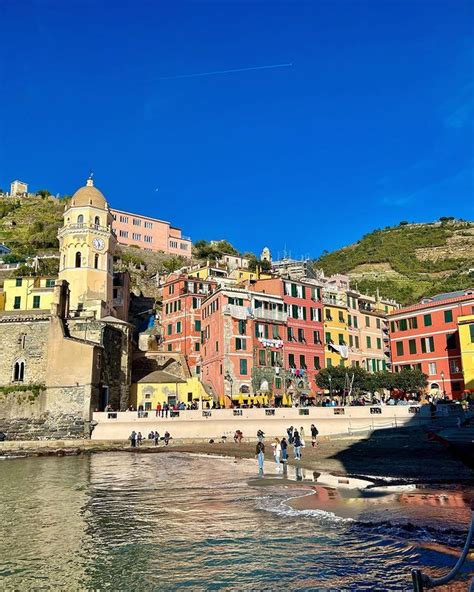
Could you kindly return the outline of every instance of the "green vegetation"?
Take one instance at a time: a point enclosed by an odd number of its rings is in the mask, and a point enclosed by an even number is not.
[[[321,370],[316,377],[316,384],[321,388],[327,390],[331,389],[333,393],[342,394],[347,387],[347,375],[351,381],[353,376],[353,389],[356,394],[360,392],[373,392],[377,390],[387,389],[391,391],[396,390],[405,394],[416,393],[423,389],[428,385],[427,376],[419,370],[405,369],[398,373],[392,373],[388,371],[379,372],[371,374],[362,368],[358,367],[354,368],[347,368],[337,366],[329,368],[325,368]]]
[[[210,242],[203,240],[198,240],[193,247],[193,256],[197,259],[207,260],[208,259],[214,261],[221,258],[223,254],[239,255],[239,252],[229,242],[225,240]]]
[[[331,253],[326,252],[314,262],[315,267],[321,267],[327,275],[338,273],[347,274],[351,277],[353,285],[363,292],[374,293],[378,290],[382,296],[395,299],[403,304],[415,302],[424,296],[466,288],[473,283],[467,272],[474,259],[474,222],[457,221],[450,217],[443,217],[438,224],[423,224],[411,225],[404,221],[397,227],[389,227],[383,230],[378,229],[364,236],[357,243]]]

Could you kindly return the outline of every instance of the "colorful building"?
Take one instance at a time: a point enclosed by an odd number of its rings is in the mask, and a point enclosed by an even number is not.
[[[135,245],[150,251],[162,252],[175,255],[179,255],[187,258],[191,258],[192,243],[190,238],[182,236],[181,229],[171,226],[169,222],[116,209],[112,209],[113,221],[113,227],[119,243],[125,245]]]
[[[317,373],[325,365],[325,355],[323,341],[323,318],[321,291],[321,286],[303,281],[296,281],[284,280],[278,277],[274,277],[270,279],[262,279],[252,284],[252,290],[280,296],[284,303],[284,311],[287,316],[286,326],[283,335],[283,350],[286,391],[299,397],[304,396],[313,396],[318,389],[315,381]]]
[[[458,326],[461,354],[461,359],[463,374],[465,391],[472,393],[474,393],[474,309],[471,315],[459,316],[457,320]]]
[[[144,411],[154,411],[159,403],[162,406],[166,404],[172,407],[181,403],[188,405],[193,403],[197,403],[201,409],[203,401],[207,402],[210,398],[205,391],[201,382],[196,376],[187,378],[182,378],[161,370],[156,370],[132,383],[130,402],[137,409],[142,406]]]
[[[428,376],[429,390],[435,394],[446,394],[451,398],[456,399],[461,397],[465,388],[462,366],[461,351],[458,326],[458,318],[474,314],[474,290],[467,290],[438,295],[424,299],[418,304],[399,309],[389,315],[391,353],[394,372],[400,372],[404,367],[417,368]]]
[[[335,366],[349,366],[349,339],[348,316],[347,303],[345,291],[335,285],[325,284],[322,290],[323,297],[324,342],[326,347],[325,352],[325,363],[327,368]]]
[[[4,280],[3,291],[3,298],[0,298],[0,310],[11,311],[19,310],[23,311],[44,310],[50,311],[53,298],[56,278],[48,277],[17,277]]]
[[[171,274],[163,286],[162,314],[161,321],[163,332],[163,349],[167,352],[177,352],[183,354],[191,371],[200,373],[202,316],[201,306],[203,301],[209,294],[215,284],[211,282],[182,275]]]

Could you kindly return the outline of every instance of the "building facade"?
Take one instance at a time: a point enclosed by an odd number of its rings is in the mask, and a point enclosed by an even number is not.
[[[462,366],[465,392],[474,393],[474,311],[473,309],[472,314],[458,317],[458,326],[461,354],[461,362]]]
[[[446,394],[449,398],[457,399],[461,397],[465,388],[462,366],[462,360],[459,336],[458,318],[474,314],[474,292],[470,290],[439,295],[425,299],[421,303],[394,311],[389,316],[390,340],[393,371],[400,372],[404,367],[417,368],[428,376],[429,388],[434,394]]]
[[[113,221],[113,226],[119,243],[125,245],[135,245],[150,251],[161,252],[190,258],[192,254],[192,243],[190,239],[182,236],[181,229],[174,227],[168,222],[153,218],[114,209],[112,209]]]
[[[56,278],[50,277],[17,277],[4,280],[3,291],[3,305],[0,305],[0,310],[11,311],[21,311],[50,310],[53,299],[54,289]]]
[[[325,357],[326,367],[341,366],[345,367],[349,365],[349,340],[348,317],[347,303],[345,291],[334,285],[324,285],[322,290],[323,296],[323,311],[324,331]]]

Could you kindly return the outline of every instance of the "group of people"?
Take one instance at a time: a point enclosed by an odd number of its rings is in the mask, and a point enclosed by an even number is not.
[[[164,436],[160,438],[160,435],[158,431],[152,431],[148,435],[147,439],[150,443],[153,442],[155,446],[158,446],[160,439],[164,441],[165,445],[168,446],[169,442],[172,438],[168,431],[165,432]],[[140,447],[144,439],[143,435],[139,432],[137,433],[134,429],[129,437],[132,448]]]
[[[273,453],[278,470],[284,464],[288,462],[288,448],[291,444],[293,447],[294,460],[300,461],[302,457],[301,450],[306,446],[305,439],[305,432],[302,425],[299,430],[295,427],[291,426],[287,430],[287,437],[279,438],[277,436],[272,444]],[[265,450],[265,446],[264,441],[265,435],[263,431],[259,429],[257,435],[256,455],[260,473],[262,473],[263,469]],[[319,432],[315,425],[311,424],[310,433],[311,431],[311,443],[313,448],[317,446],[317,437]]]

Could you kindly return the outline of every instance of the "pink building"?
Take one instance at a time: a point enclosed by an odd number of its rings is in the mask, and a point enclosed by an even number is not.
[[[113,227],[116,234],[119,244],[128,245],[136,245],[146,250],[166,253],[190,258],[192,245],[191,239],[187,237],[183,237],[180,229],[171,226],[169,222],[164,221],[152,218],[119,210],[111,209],[114,218]]]

